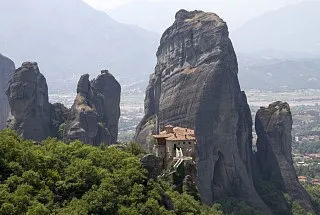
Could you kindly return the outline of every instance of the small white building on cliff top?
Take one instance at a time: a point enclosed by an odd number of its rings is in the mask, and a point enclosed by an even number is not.
[[[187,128],[175,127],[171,125],[167,125],[164,129],[159,135],[153,135],[156,141],[154,148],[155,155],[164,158],[165,167],[171,161],[178,157],[182,156],[186,158],[188,157],[193,159],[194,161],[195,157],[195,151],[196,139],[195,134],[193,130]],[[182,152],[182,154],[177,155],[177,151]]]

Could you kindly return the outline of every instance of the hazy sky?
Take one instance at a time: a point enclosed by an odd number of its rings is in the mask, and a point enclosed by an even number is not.
[[[201,10],[214,12],[220,15],[228,23],[229,29],[233,30],[238,28],[251,19],[272,10],[280,8],[290,4],[294,4],[305,0],[82,0],[98,10],[106,11],[109,16],[118,21],[124,23],[136,25],[148,30],[159,33],[161,34],[173,21],[175,12],[179,9],[183,8],[189,10],[199,9]],[[161,4],[154,4],[150,2],[161,2]],[[129,4],[134,1],[136,3]]]
[[[113,9],[130,2],[134,0],[84,0],[82,1],[86,2],[97,9],[102,10],[106,10]],[[292,2],[297,2],[297,0],[278,0],[280,1],[274,0],[223,0],[227,3],[234,2],[242,2],[243,4],[247,4],[247,5],[249,9],[256,6],[258,4],[265,5],[267,1],[268,2],[270,2],[270,4],[274,4],[272,3],[277,2],[281,3],[278,5],[281,6],[284,4],[282,3],[289,4]],[[216,0],[202,0],[200,1],[214,2],[218,0]],[[148,0],[151,1],[167,1],[165,0]],[[177,2],[182,0],[171,0],[169,1],[173,1]]]
[[[86,2],[97,9],[104,10],[109,9],[113,9],[129,2],[133,0],[84,0],[82,1]]]

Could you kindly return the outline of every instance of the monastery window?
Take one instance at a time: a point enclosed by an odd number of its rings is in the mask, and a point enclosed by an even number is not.
[[[184,141],[183,144],[186,144]]]
[[[191,142],[189,142],[189,145],[191,145]]]

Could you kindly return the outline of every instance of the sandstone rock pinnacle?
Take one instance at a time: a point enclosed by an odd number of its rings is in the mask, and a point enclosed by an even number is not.
[[[238,71],[238,63],[229,35],[226,23],[217,14],[198,11],[191,11],[181,10],[177,13],[175,23],[165,31],[161,39],[157,54],[157,62],[155,73],[151,76],[145,99],[145,116],[137,128],[136,140],[148,148],[152,147],[149,136],[168,124],[195,129],[197,141],[197,173],[198,187],[202,202],[206,204],[211,204],[215,201],[227,197],[232,197],[248,203],[258,209],[267,212],[271,212],[255,190],[252,177],[252,154],[251,150],[252,144],[252,122],[250,110],[246,100],[245,93],[241,91],[237,75]]]
[[[278,101],[269,105],[267,108],[260,108],[256,115],[255,126],[258,137],[257,144],[257,152],[255,155],[257,162],[257,170],[263,180],[272,183],[277,189],[289,194],[292,199],[300,204],[302,208],[309,212],[315,213],[309,195],[299,182],[293,165],[292,154],[292,138],[291,134],[292,128],[292,116],[289,105],[290,104]]]
[[[15,71],[12,78],[9,82],[9,86],[7,92],[8,99],[11,110],[11,116],[8,122],[8,127],[17,131],[22,136],[27,139],[31,139],[36,141],[40,141],[52,135],[50,113],[50,105],[48,97],[48,89],[45,77],[40,72],[37,63],[33,62],[24,62],[22,66]]]
[[[65,128],[64,136],[68,141],[76,140],[80,140],[85,143],[98,146],[102,143],[109,145],[116,143],[118,135],[118,125],[120,114],[120,99],[121,87],[114,77],[105,69],[95,80],[90,81],[88,74],[81,76],[81,77],[78,83],[77,91],[77,95],[73,105]]]

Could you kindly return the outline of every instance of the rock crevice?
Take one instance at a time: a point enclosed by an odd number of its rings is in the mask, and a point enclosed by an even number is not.
[[[12,78],[9,82],[9,86],[6,93],[8,98],[11,110],[11,115],[8,121],[8,127],[17,131],[22,137],[36,141],[41,141],[49,137],[55,137],[69,141],[79,140],[85,143],[97,146],[103,143],[108,145],[116,143],[118,135],[118,125],[120,114],[120,98],[121,88],[119,84],[111,74],[107,71],[102,71],[100,76],[90,82],[89,75],[83,75],[80,79],[77,88],[77,95],[71,110],[58,103],[54,104],[49,104],[48,89],[45,77],[40,72],[37,63],[31,62],[24,62],[21,67],[16,70]]]

